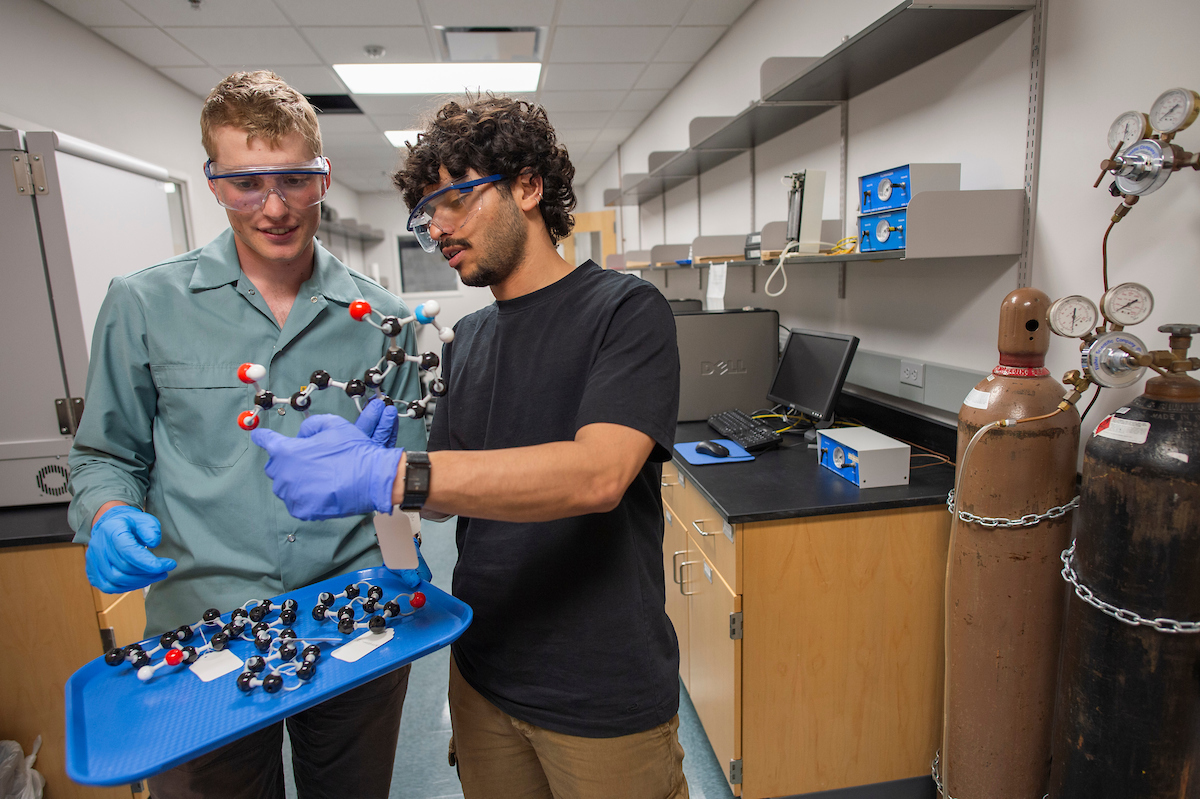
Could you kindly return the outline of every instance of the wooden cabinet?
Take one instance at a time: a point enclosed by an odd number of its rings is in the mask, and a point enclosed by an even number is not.
[[[141,591],[112,597],[95,591],[86,583],[83,546],[72,544],[50,544],[0,548],[0,598],[9,612],[4,648],[0,649],[0,739],[17,740],[28,754],[37,735],[44,739],[34,767],[46,778],[45,796],[60,799],[131,799],[128,786],[107,788],[86,787],[72,782],[65,774],[65,683],[73,672],[103,652],[99,629],[112,627],[117,646],[142,639],[144,619]]]
[[[684,602],[667,600],[677,631],[686,625],[687,635],[680,635],[684,681],[719,761],[740,766],[740,783],[730,781],[734,794],[753,799],[828,790],[926,775],[940,735],[943,673],[942,603],[950,517],[942,506],[914,507],[728,525],[697,488],[674,468],[664,469],[663,492],[668,517],[663,564],[670,571],[672,557],[682,563]],[[668,594],[681,587],[668,573]]]

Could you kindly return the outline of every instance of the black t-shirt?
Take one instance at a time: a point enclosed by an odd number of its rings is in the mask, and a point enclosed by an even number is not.
[[[454,342],[444,347],[442,362],[450,393],[438,401],[428,448],[474,450],[506,448],[572,440],[579,429],[593,423],[615,423],[643,432],[656,441],[653,452],[613,511],[539,523],[511,523],[459,517],[457,535],[459,558],[453,577],[453,593],[474,608],[474,622],[452,648],[459,670],[469,684],[513,717],[551,730],[587,737],[612,737],[644,731],[673,718],[678,708],[678,642],[664,606],[663,521],[660,491],[661,463],[670,457],[677,415],[679,363],[673,316],[665,299],[654,286],[632,275],[603,270],[589,260],[552,285],[516,299],[499,301],[459,321]]]

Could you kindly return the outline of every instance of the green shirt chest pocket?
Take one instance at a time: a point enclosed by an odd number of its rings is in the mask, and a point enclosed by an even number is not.
[[[236,373],[239,363],[209,365],[193,365],[173,364],[151,365],[151,373],[158,391],[157,413],[169,437],[167,447],[190,463],[201,467],[220,468],[233,466],[247,450],[249,445],[248,434],[238,427],[237,418],[240,411],[253,408],[253,390],[238,380]],[[156,447],[159,459],[165,454],[162,442],[157,442]]]

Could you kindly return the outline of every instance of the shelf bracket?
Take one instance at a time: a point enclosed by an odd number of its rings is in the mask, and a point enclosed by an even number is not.
[[[1026,199],[1023,222],[1022,249],[1018,267],[1018,288],[1029,287],[1032,282],[1032,259],[1036,218],[1042,122],[1043,86],[1045,71],[1043,55],[1046,41],[1045,0],[1036,0],[1033,7],[1029,88],[1026,138],[1024,184]]]

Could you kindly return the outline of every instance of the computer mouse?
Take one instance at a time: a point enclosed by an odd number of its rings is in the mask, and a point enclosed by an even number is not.
[[[714,441],[708,440],[697,443],[695,451],[715,457],[720,458],[728,457],[730,453],[727,447]]]

